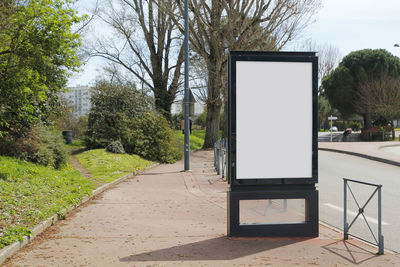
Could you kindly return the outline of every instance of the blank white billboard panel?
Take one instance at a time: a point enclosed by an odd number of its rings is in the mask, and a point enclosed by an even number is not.
[[[312,62],[305,62],[236,61],[236,171],[236,179],[312,178],[312,125],[313,121],[312,110]]]

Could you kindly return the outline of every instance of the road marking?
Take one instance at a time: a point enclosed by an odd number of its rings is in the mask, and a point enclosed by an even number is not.
[[[324,205],[338,211],[342,213],[344,212],[344,210],[343,208],[330,203],[324,203]],[[368,220],[367,221],[372,223],[378,225],[378,220],[374,218],[367,216],[364,217]],[[355,217],[358,213],[355,212],[348,209],[347,208],[347,213],[353,215]],[[382,225],[388,225],[390,224],[383,221],[382,220]],[[357,218],[359,219],[363,219],[363,217],[361,215]]]

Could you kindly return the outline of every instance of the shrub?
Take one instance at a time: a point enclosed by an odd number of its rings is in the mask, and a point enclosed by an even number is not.
[[[109,144],[106,148],[107,151],[117,154],[121,154],[125,153],[125,151],[123,147],[123,146],[120,141],[114,141],[110,143]]]
[[[178,114],[173,114],[171,118],[171,124],[173,129],[177,130],[181,130],[181,121],[184,120],[184,117],[182,112]]]
[[[47,166],[51,166],[55,168],[59,168],[66,163],[68,155],[67,151],[64,145],[64,141],[59,131],[52,127],[39,125],[30,130],[28,133],[18,137],[10,135],[4,137],[0,139],[0,154],[9,156],[33,162]]]
[[[206,126],[206,122],[207,112],[206,108],[205,108],[202,114],[199,115],[195,118],[194,123],[195,125],[199,125],[201,129],[204,129]]]
[[[167,121],[162,115],[154,113],[146,113],[144,116],[130,119],[129,127],[130,131],[126,131],[127,135],[123,137],[122,141],[127,152],[139,155],[146,159],[153,160],[165,163],[170,163],[174,162],[180,158],[179,152],[173,145],[173,133]]]
[[[127,127],[131,118],[141,116],[145,113],[153,110],[152,99],[143,93],[129,86],[118,84],[114,84],[103,81],[99,81],[93,89],[93,93],[91,97],[92,107],[88,119],[88,127],[85,138],[85,143],[88,148],[105,148],[111,141],[123,139],[121,137],[126,135],[128,130]]]

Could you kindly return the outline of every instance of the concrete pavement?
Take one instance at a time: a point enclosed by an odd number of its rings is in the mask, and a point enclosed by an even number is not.
[[[50,228],[6,262],[4,266],[196,266],[308,266],[312,265],[327,266],[400,266],[400,256],[389,252],[380,256],[375,255],[377,248],[354,239],[343,242],[342,233],[320,224],[320,237],[314,238],[226,238],[226,193],[228,186],[213,170],[213,151],[198,151],[191,154],[191,172],[181,172],[183,165],[182,161],[175,164],[157,166],[140,175],[120,183],[74,211],[64,221],[60,221]]]
[[[400,142],[396,141],[390,142],[318,142],[318,149],[323,150],[344,153],[352,155],[359,156],[373,160],[398,166],[400,166]]]

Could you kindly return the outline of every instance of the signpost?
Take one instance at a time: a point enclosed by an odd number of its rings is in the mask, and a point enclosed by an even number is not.
[[[318,60],[313,52],[238,52],[230,52],[229,58],[228,97],[229,112],[228,163],[228,177],[231,185],[228,194],[228,236],[318,236],[318,192],[315,185],[318,181],[317,116],[317,84]],[[293,113],[302,119],[293,121]],[[289,129],[299,129],[294,136]]]
[[[333,120],[337,120],[338,118],[331,115],[331,116],[328,117],[328,118],[330,121],[330,131],[331,133],[330,142],[332,142],[332,138],[333,140],[332,135],[332,122]]]

